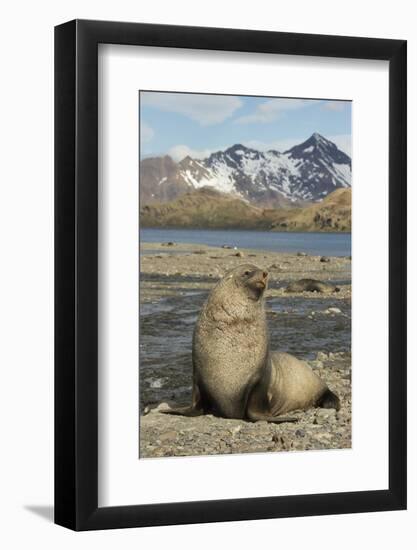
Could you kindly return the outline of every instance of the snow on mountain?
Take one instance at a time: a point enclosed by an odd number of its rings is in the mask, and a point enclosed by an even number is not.
[[[176,170],[170,171],[165,170],[158,177],[158,168],[161,164],[160,158],[144,159],[141,163],[141,201],[145,204],[153,202],[165,202],[166,198],[178,196],[189,190],[207,187],[235,196],[255,204],[274,207],[297,202],[318,202],[337,188],[347,188],[351,186],[351,159],[332,142],[315,132],[309,139],[283,153],[272,150],[263,152],[237,144],[225,150],[214,153],[205,159],[194,159],[186,157],[176,165]]]

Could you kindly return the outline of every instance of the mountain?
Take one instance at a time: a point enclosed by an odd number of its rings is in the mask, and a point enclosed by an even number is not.
[[[327,231],[334,232],[338,231],[351,232],[351,188],[348,189],[338,189],[329,194],[322,202],[312,204],[304,208],[296,208],[289,210],[275,211],[273,216],[274,220],[270,228],[275,231]]]
[[[168,203],[158,203],[143,206],[140,211],[140,227],[181,227],[204,228],[228,228],[263,229],[270,226],[270,221],[263,219],[264,210],[229,194],[225,194],[208,187],[188,192]]]
[[[351,159],[332,142],[315,132],[308,140],[282,153],[274,150],[263,152],[237,144],[223,151],[219,151],[202,160],[194,159],[188,156],[176,164],[169,156],[143,159],[140,164],[140,181],[141,205],[147,205],[172,200],[187,192],[206,187],[229,194],[258,206],[276,208],[286,207],[319,201],[337,188],[349,188],[351,184]]]
[[[289,208],[267,209],[255,206],[243,200],[226,193],[222,193],[208,187],[203,188],[189,192],[167,203],[158,203],[143,206],[140,211],[140,227],[175,227],[228,229],[232,228],[280,231],[350,231],[351,225],[351,189],[339,189],[328,195],[321,203],[314,203],[302,208]]]

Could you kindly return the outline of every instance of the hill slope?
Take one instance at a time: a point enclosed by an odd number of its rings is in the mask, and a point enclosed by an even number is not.
[[[271,229],[277,231],[287,230],[298,231],[351,231],[351,188],[347,189],[339,189],[328,195],[322,202],[313,204],[307,207],[300,209],[293,209],[289,211],[276,211]]]
[[[320,203],[316,203],[305,208],[281,209],[264,209],[250,204],[227,194],[221,193],[209,188],[202,188],[179,197],[170,202],[143,206],[140,212],[140,227],[236,228],[281,231],[350,231],[351,225],[351,189],[337,189]]]

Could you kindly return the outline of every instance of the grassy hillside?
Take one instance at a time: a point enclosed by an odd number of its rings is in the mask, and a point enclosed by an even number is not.
[[[339,189],[328,195],[322,202],[313,204],[301,209],[298,208],[287,211],[283,210],[276,210],[271,215],[274,219],[271,225],[271,229],[277,231],[287,230],[291,231],[340,231],[351,232],[351,188],[347,189]]]
[[[142,206],[140,213],[141,227],[236,228],[281,231],[351,231],[351,189],[340,189],[327,196],[321,203],[315,203],[303,208],[295,208],[265,209],[257,207],[229,195],[223,194],[208,188],[203,188],[199,190],[187,193],[167,203],[158,203]]]

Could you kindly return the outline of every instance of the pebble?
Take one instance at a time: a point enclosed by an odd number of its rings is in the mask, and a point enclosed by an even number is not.
[[[330,307],[324,311],[324,314],[341,314],[342,312],[339,308],[335,307]]]
[[[171,441],[176,439],[177,437],[177,432],[172,430],[163,433],[159,435],[159,438],[161,442],[167,441]]]
[[[162,388],[164,380],[161,378],[157,379],[152,379],[150,382],[150,388],[152,388],[157,389]]]
[[[233,435],[235,435],[241,431],[242,427],[243,426],[239,425],[237,426],[236,426],[230,429],[230,433]]]

